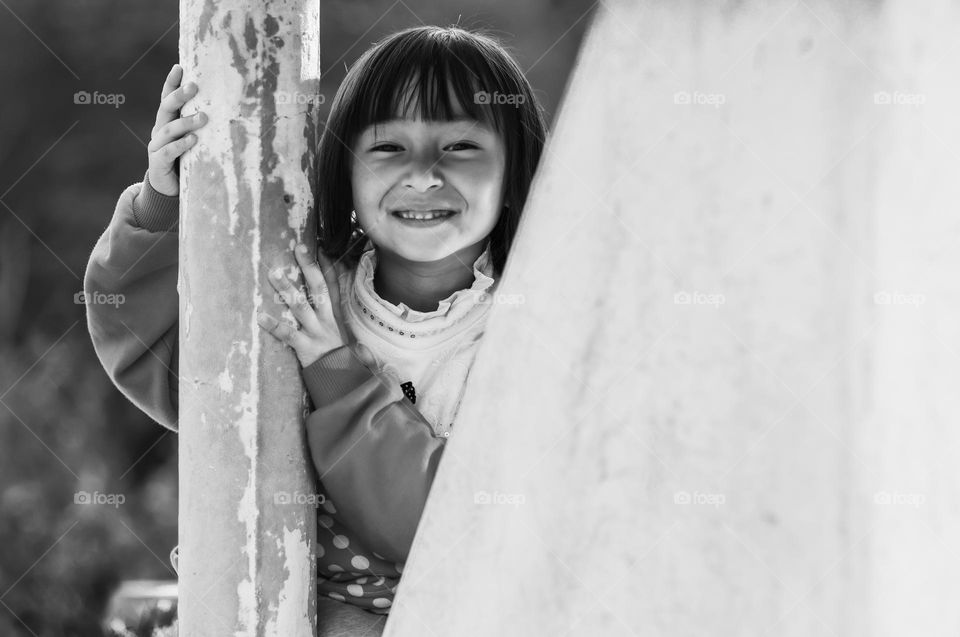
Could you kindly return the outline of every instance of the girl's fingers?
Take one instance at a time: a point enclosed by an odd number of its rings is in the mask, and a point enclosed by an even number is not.
[[[182,79],[182,74],[176,75],[177,86],[162,98],[153,130],[155,131],[167,123],[175,120],[179,117],[182,106],[196,95],[198,91],[197,86],[195,82],[189,82],[183,86],[178,85]]]
[[[322,271],[331,301],[331,305],[336,305],[339,299],[339,279],[337,278],[338,272],[324,252],[318,246],[317,253],[317,261],[319,269]]]
[[[162,90],[161,100],[178,87],[182,77],[182,67],[178,64],[174,64],[169,72]]]
[[[259,312],[257,316],[258,324],[279,340],[298,351],[302,349],[306,350],[309,345],[309,342],[304,334],[292,326],[284,322],[280,321],[265,313]]]
[[[168,143],[158,149],[159,154],[163,162],[167,164],[172,164],[174,160],[182,155],[196,143],[196,137],[193,133],[182,138]]]
[[[319,263],[310,259],[308,248],[300,243],[295,251],[296,257],[304,276],[306,286],[314,307],[320,309],[320,304],[327,302],[327,297],[330,292],[326,279]]]
[[[329,325],[336,325],[342,340],[346,343],[346,336],[343,324],[343,314],[340,304],[340,288],[338,271],[322,251],[317,248],[317,261],[310,261],[309,251],[300,249],[302,243],[295,252],[303,270],[313,303],[320,321]]]
[[[298,288],[294,287],[284,274],[281,268],[277,268],[270,273],[269,280],[280,295],[280,299],[286,304],[304,329],[313,334],[319,334],[322,329],[317,316],[304,293]]]
[[[339,278],[342,273],[321,250],[317,250],[317,261],[311,260],[308,249],[300,243],[295,251],[295,257],[303,273],[307,293],[292,285],[289,279],[282,274],[282,268],[278,268],[270,273],[270,281],[280,295],[280,300],[287,304],[302,327],[301,336],[321,337],[330,340],[338,334],[342,343],[350,343],[353,339],[343,320],[344,313],[340,305],[341,299]],[[273,275],[278,271],[282,275],[278,278]]]
[[[148,151],[154,151],[169,143],[188,138],[197,138],[190,132],[200,128],[208,122],[205,113],[200,112],[188,117],[179,118],[160,127],[154,130],[150,141],[147,147]]]
[[[172,98],[169,96],[177,90],[182,79],[182,72],[176,66],[168,75],[162,91],[162,95],[155,122],[152,132],[160,128],[177,117],[177,109],[171,110]]]
[[[318,247],[317,256],[318,260],[323,269],[324,275],[329,288],[330,314],[338,328],[343,342],[350,342],[350,335],[346,328],[344,314],[341,303],[340,284],[341,268],[328,257]]]

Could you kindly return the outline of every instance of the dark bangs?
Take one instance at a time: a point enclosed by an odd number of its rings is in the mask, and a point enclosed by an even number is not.
[[[318,238],[320,247],[336,259],[343,258],[354,266],[367,242],[361,231],[352,231],[350,217],[353,207],[350,169],[353,145],[361,132],[371,125],[406,116],[429,121],[450,121],[457,118],[455,111],[457,104],[466,116],[487,124],[501,136],[505,145],[503,202],[506,206],[490,236],[492,259],[497,276],[502,272],[542,150],[546,129],[543,112],[522,72],[505,48],[490,36],[456,27],[421,26],[395,33],[375,44],[350,68],[333,101],[318,153]]]
[[[450,121],[456,118],[455,109],[458,102],[468,117],[483,122],[503,135],[504,115],[476,97],[485,91],[493,92],[499,85],[491,68],[475,47],[466,46],[465,42],[450,39],[449,43],[441,43],[436,38],[420,37],[397,41],[396,49],[371,60],[372,72],[360,80],[356,100],[345,125],[347,134],[359,134],[367,126],[406,116],[429,121]]]

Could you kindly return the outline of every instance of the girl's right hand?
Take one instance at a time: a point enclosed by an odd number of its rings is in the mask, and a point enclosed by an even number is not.
[[[163,88],[161,101],[148,149],[148,176],[150,184],[156,191],[164,195],[179,196],[179,171],[178,158],[196,144],[197,137],[191,131],[199,128],[207,122],[206,115],[201,112],[189,117],[180,117],[180,108],[197,94],[197,86],[192,81],[184,87],[180,87],[184,69],[176,63],[169,73]]]

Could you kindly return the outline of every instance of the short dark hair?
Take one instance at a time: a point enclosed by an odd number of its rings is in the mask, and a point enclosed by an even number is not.
[[[377,42],[350,68],[333,101],[318,152],[318,239],[321,249],[335,259],[343,259],[355,267],[367,240],[351,227],[352,194],[350,164],[352,148],[359,134],[371,125],[391,120],[402,112],[398,106],[411,82],[418,82],[410,97],[416,101],[418,117],[428,121],[448,121],[455,119],[447,82],[467,116],[490,125],[505,141],[505,161],[503,196],[505,207],[490,235],[492,261],[497,277],[503,270],[544,145],[546,125],[542,108],[524,74],[503,44],[488,34],[459,27],[419,26],[397,32]],[[505,94],[509,99],[485,100],[474,97],[480,92]]]

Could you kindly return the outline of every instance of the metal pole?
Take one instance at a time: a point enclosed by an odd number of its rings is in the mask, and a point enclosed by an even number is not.
[[[318,139],[319,41],[319,0],[293,0],[265,3],[254,0],[180,0],[180,58],[186,81],[196,81],[200,89],[191,106],[210,115],[197,146],[181,164],[180,305],[180,381],[195,391],[180,391],[179,627],[181,636],[244,635],[313,636],[316,624],[314,543],[316,532],[315,487],[302,424],[308,404],[295,355],[258,326],[255,313],[260,307],[277,317],[283,310],[265,276],[270,263],[295,263],[292,248],[299,239],[315,236],[315,220],[310,213],[315,196],[315,150]]]

